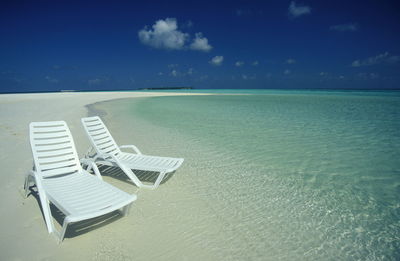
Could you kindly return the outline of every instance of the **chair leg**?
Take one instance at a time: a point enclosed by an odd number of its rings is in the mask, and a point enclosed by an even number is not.
[[[65,236],[66,231],[69,224],[69,222],[65,219],[64,218],[63,226],[61,232],[59,236],[59,242],[60,244],[63,240]]]
[[[38,181],[36,184],[38,188],[38,192],[40,201],[42,208],[43,213],[45,220],[46,225],[49,233],[52,233],[57,230],[55,229],[52,217],[52,215],[50,207],[50,203],[47,198],[44,192],[41,188],[41,185]]]
[[[160,172],[160,173],[156,181],[153,186],[153,189],[157,188],[160,184],[166,174],[166,172]]]
[[[29,188],[32,181],[32,179],[34,179],[32,175],[30,174],[32,173],[28,173],[25,177],[24,185],[25,197],[26,198],[28,197],[29,193]]]
[[[122,212],[123,216],[128,216],[130,211],[130,208],[132,204],[130,204],[128,205],[124,207],[123,206]]]
[[[28,174],[25,178],[24,186],[25,194],[25,198],[27,198],[29,193],[29,176]]]
[[[143,187],[148,187],[148,186],[143,184],[137,177],[133,171],[127,167],[126,167],[123,165],[119,164],[119,166],[123,172],[127,175],[136,186],[140,188]]]

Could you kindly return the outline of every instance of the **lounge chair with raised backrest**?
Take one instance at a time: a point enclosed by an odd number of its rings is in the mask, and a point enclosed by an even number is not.
[[[92,167],[97,176],[90,174],[81,167],[76,151],[74,143],[69,129],[64,121],[54,121],[50,122],[32,122],[30,125],[30,140],[34,161],[34,169],[28,173],[25,179],[25,195],[28,196],[32,181],[36,185],[43,213],[49,234],[50,233],[56,234],[60,243],[64,238],[66,229],[69,224],[101,216],[121,209],[123,215],[127,215],[132,202],[136,200],[136,195],[130,195],[103,181],[94,163]],[[57,207],[65,216],[63,223],[61,232],[57,231],[54,225],[50,207],[50,203]]]
[[[96,117],[90,117],[82,118],[82,123],[91,143],[91,147],[86,154],[84,159],[80,159],[82,163],[87,165],[91,162],[95,162],[97,164],[119,167],[129,178],[136,186],[152,189],[156,189],[167,174],[175,171],[183,163],[184,159],[180,158],[175,158],[152,156],[142,154],[136,146],[132,145],[126,145],[118,146],[111,135],[107,128],[99,117],[95,116]],[[132,170],[147,171],[159,173],[156,180],[152,185],[144,184],[142,182],[135,174]],[[121,148],[128,148],[132,149],[134,153],[121,152]]]

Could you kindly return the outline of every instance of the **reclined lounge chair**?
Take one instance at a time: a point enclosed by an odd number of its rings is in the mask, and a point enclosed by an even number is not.
[[[118,146],[109,132],[107,128],[99,117],[92,117],[82,118],[82,123],[92,145],[89,149],[84,159],[81,159],[81,164],[88,165],[92,162],[104,165],[118,167],[125,173],[134,184],[140,188],[146,188],[153,189],[157,188],[162,181],[166,174],[173,172],[183,163],[184,159],[180,158],[174,158],[143,155],[135,145],[126,145]],[[151,185],[143,184],[132,170],[149,171],[159,173],[155,182]],[[134,153],[121,152],[121,148],[128,148],[132,149]]]
[[[76,151],[74,143],[69,129],[64,121],[55,121],[51,122],[32,122],[30,125],[30,140],[34,161],[34,169],[28,173],[25,179],[25,195],[28,196],[30,186],[32,182],[36,184],[48,232],[56,235],[61,243],[62,242],[68,225],[77,222],[101,216],[122,208],[122,214],[127,215],[132,202],[136,200],[136,195],[130,195],[101,180],[96,165],[92,166],[95,170],[96,176],[90,174],[81,167]],[[57,207],[65,216],[63,223],[61,232],[57,231],[54,225],[50,207],[50,203]]]

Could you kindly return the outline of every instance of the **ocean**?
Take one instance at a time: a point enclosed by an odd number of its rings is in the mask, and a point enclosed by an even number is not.
[[[159,203],[165,211],[157,211],[170,228],[171,240],[166,244],[169,250],[164,253],[168,259],[179,260],[191,254],[184,251],[188,248],[199,256],[207,252],[212,259],[227,260],[398,260],[400,256],[400,92],[325,91],[215,91],[218,95],[157,97],[118,100],[97,104],[95,108],[106,112],[103,118],[119,144],[135,144],[146,154],[181,157],[186,158],[183,166],[157,190],[146,194],[142,200],[150,200],[152,193],[166,193]],[[124,126],[123,131],[113,126]]]

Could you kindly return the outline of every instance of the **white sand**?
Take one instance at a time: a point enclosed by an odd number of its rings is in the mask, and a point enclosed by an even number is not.
[[[160,235],[167,229],[157,217],[158,206],[147,205],[145,198],[153,194],[155,198],[163,196],[163,191],[168,190],[167,186],[154,191],[140,192],[141,196],[132,208],[131,214],[126,218],[122,218],[100,228],[83,234],[65,239],[63,243],[59,245],[53,236],[48,234],[37,200],[32,195],[25,199],[22,195],[22,187],[25,173],[32,168],[32,158],[29,141],[29,122],[37,121],[65,120],[72,132],[79,156],[83,155],[89,144],[81,125],[80,118],[87,115],[87,111],[84,105],[111,99],[135,97],[181,95],[177,93],[102,92],[90,93],[53,93],[31,94],[12,94],[0,95],[0,134],[1,150],[0,159],[1,167],[0,204],[1,208],[0,260],[129,260],[133,258],[137,260],[165,259],[168,253],[154,253],[155,244],[162,244],[163,235],[158,238],[154,237],[159,231]],[[178,259],[194,259],[210,259],[205,248],[200,256],[196,254],[196,250],[187,249],[188,257],[182,256]],[[129,193],[134,193],[137,188],[124,182],[120,187]],[[150,220],[145,216],[154,209]]]

